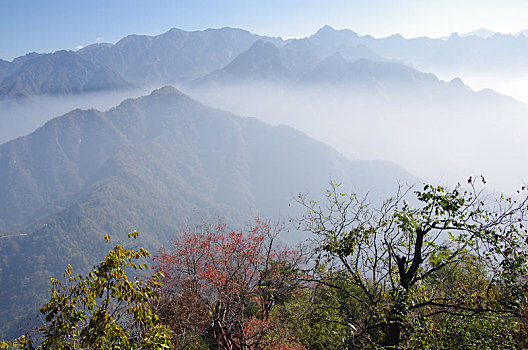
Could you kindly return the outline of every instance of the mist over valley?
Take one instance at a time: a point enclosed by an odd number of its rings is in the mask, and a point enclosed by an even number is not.
[[[492,189],[508,193],[524,185],[528,177],[528,148],[524,145],[528,128],[528,98],[525,79],[528,75],[528,37],[483,31],[437,39],[424,37],[407,39],[400,35],[380,38],[325,26],[312,35],[296,39],[281,39],[231,27],[191,31],[174,28],[160,35],[131,34],[113,44],[98,42],[73,51],[31,53],[8,61],[0,60],[0,301],[0,339],[20,336],[29,317],[31,326],[39,323],[38,307],[48,299],[49,276],[59,276],[68,263],[86,272],[108,248],[100,237],[108,233],[120,242],[135,228],[143,233],[139,242],[153,251],[168,243],[180,228],[220,218],[230,227],[243,228],[252,217],[271,218],[288,226],[280,240],[290,245],[309,237],[286,222],[303,212],[292,200],[300,193],[309,193],[319,200],[330,182],[341,183],[344,191],[353,190],[379,204],[400,186],[426,183],[453,185],[484,174]]]

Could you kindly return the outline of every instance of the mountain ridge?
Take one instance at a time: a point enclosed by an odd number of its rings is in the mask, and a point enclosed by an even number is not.
[[[86,47],[78,51],[80,55],[95,62],[106,64],[133,82],[141,84],[158,83],[183,83],[197,78],[229,63],[232,58],[248,48],[257,40],[272,41],[279,44],[283,39],[272,38],[256,35],[242,29],[225,27],[218,29],[208,29],[201,31],[185,31],[175,28],[156,36],[136,35],[129,35],[111,46]]]
[[[30,135],[0,145],[0,219],[1,231],[0,260],[5,262],[0,270],[0,284],[7,287],[0,290],[0,328],[5,336],[18,336],[16,330],[45,300],[50,276],[58,277],[69,262],[80,272],[89,268],[106,248],[101,236],[108,234],[119,241],[125,238],[127,232],[136,229],[142,232],[142,244],[151,249],[169,241],[171,236],[184,225],[222,217],[231,227],[242,227],[253,215],[275,218],[293,213],[288,205],[295,192],[320,191],[330,180],[339,181],[362,192],[386,193],[395,188],[397,178],[410,182],[416,179],[396,164],[378,161],[350,161],[331,148],[290,127],[268,125],[253,118],[245,118],[200,104],[173,87],[163,87],[142,98],[124,100],[120,105],[105,112],[78,109],[50,121]]]
[[[46,54],[30,54],[13,61],[8,67],[9,71],[0,82],[0,98],[21,97],[30,97],[36,95],[68,95],[86,92],[112,90],[131,89],[133,85],[104,65],[98,65],[88,61],[72,51],[63,51]]]

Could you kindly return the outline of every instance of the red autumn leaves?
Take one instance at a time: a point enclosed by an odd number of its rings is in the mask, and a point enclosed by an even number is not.
[[[159,304],[157,308],[164,324],[168,324],[179,336],[182,347],[191,347],[201,342],[214,347],[218,346],[228,349],[261,349],[302,348],[297,341],[288,335],[287,328],[280,323],[280,315],[273,312],[274,307],[284,302],[300,290],[299,273],[300,254],[278,244],[278,230],[266,222],[256,219],[254,224],[245,232],[229,231],[223,223],[215,226],[203,225],[191,231],[187,231],[175,238],[169,250],[165,249],[160,251],[157,268],[164,274],[164,286]]]

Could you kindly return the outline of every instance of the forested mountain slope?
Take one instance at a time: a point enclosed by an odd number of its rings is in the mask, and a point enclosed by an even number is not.
[[[333,179],[362,192],[391,193],[396,187],[396,180],[412,182],[416,179],[395,164],[378,161],[350,161],[332,149],[289,127],[272,127],[252,118],[244,118],[199,104],[174,88],[165,87],[145,97],[125,101],[107,112],[76,110],[50,121],[33,133],[0,146],[0,222],[2,229],[0,284],[5,287],[0,290],[1,328],[9,335],[15,335],[19,325],[43,300],[51,276],[58,277],[68,262],[81,271],[88,268],[105,249],[102,237],[106,233],[118,239],[134,228],[142,232],[143,244],[154,248],[165,242],[182,224],[220,217],[232,226],[243,226],[250,217],[256,215],[275,218],[292,214],[288,206],[295,193],[309,191],[318,193]]]

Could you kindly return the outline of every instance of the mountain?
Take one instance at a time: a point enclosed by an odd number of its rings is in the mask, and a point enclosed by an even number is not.
[[[75,52],[67,51],[58,51],[52,54],[32,55],[27,55],[22,58],[13,61],[8,68],[9,72],[0,82],[0,98],[26,97],[36,95],[71,95],[86,92],[127,89],[133,87],[124,78],[104,65],[95,64],[84,59]]]
[[[385,62],[362,59],[355,61],[350,61],[344,58],[342,54],[338,52],[321,61],[310,73],[309,71],[299,82],[299,86],[314,85],[322,85],[335,88],[340,87],[351,87],[355,86],[364,89],[388,89],[395,88],[400,89],[404,87],[415,89],[419,89],[425,86],[432,87],[436,84],[440,84],[439,80],[432,74],[423,73],[405,65],[393,62]]]
[[[310,51],[297,51],[286,49],[280,49],[272,43],[259,40],[248,49],[233,59],[233,61],[226,66],[207,75],[203,78],[196,80],[190,86],[204,88],[211,84],[233,84],[257,82],[286,83],[294,81],[314,68],[319,61],[318,57]]]
[[[474,36],[481,37],[479,38],[486,39],[496,34],[498,34],[497,33],[487,29],[483,28],[482,28],[463,34],[461,34],[461,37]]]
[[[100,73],[106,79],[113,80],[118,85],[116,74],[138,86],[149,86],[169,83],[186,84],[222,68],[232,62],[234,58],[260,40],[271,43],[280,48],[284,47],[295,51],[310,52],[321,60],[339,51],[347,60],[369,59],[375,61],[394,61],[415,67],[421,70],[452,74],[474,72],[489,73],[528,74],[528,67],[526,59],[528,52],[528,38],[523,35],[506,35],[480,30],[460,36],[455,33],[448,40],[424,38],[405,39],[400,34],[378,39],[368,35],[361,36],[351,30],[336,30],[329,26],[325,26],[308,38],[284,40],[252,34],[244,30],[231,28],[209,29],[201,31],[185,31],[175,28],[158,36],[131,35],[124,38],[115,44],[101,43],[90,45],[76,52],[86,61],[111,69]],[[33,53],[17,58],[8,65],[12,68],[6,69],[6,61],[0,63],[0,79],[4,79],[28,61],[36,59],[40,55]],[[38,88],[34,87],[33,76],[29,74],[17,82],[33,93],[38,93]],[[65,84],[55,84],[54,88],[62,87],[66,92],[76,89]],[[79,68],[78,74],[82,75],[83,68]],[[39,73],[39,69],[34,69],[32,73]],[[111,82],[108,87],[114,88]]]
[[[498,188],[510,190],[527,180],[528,166],[516,160],[528,156],[523,145],[522,129],[528,126],[528,106],[518,101],[490,90],[474,91],[459,78],[444,82],[431,73],[424,73],[412,67],[396,62],[363,59],[352,61],[337,52],[323,59],[312,69],[301,75],[287,74],[277,76],[282,71],[261,62],[261,55],[251,55],[246,52],[227,66],[190,85],[187,90],[192,96],[210,105],[230,110],[241,115],[252,115],[271,124],[287,124],[338,149],[349,157],[365,159],[391,159],[423,178],[433,181],[450,181],[454,183],[474,173],[482,173],[493,179]],[[278,58],[281,53],[295,51],[290,43],[282,48],[268,47]],[[242,79],[249,70],[253,80]],[[396,37],[390,40],[400,41],[405,39]]]
[[[308,37],[292,40],[284,47],[294,50],[313,50],[322,56],[326,56],[343,47],[353,47],[360,44],[360,38],[358,34],[348,29],[336,31],[330,26],[326,25],[320,29],[314,34]]]
[[[528,29],[523,29],[525,30],[519,31],[519,32],[514,35],[516,36],[522,36],[520,35],[527,37],[528,37]]]
[[[91,62],[84,59],[76,53],[71,51],[58,51],[50,54],[43,54],[31,53],[17,58],[10,62],[0,62],[0,122],[2,126],[0,130],[0,143],[28,134],[53,117],[77,107],[103,107],[110,106],[107,101],[113,101],[113,106],[127,96],[130,97],[137,93],[136,88],[119,74],[106,66]]]
[[[248,48],[257,40],[273,42],[281,46],[284,40],[255,35],[241,29],[223,28],[190,32],[174,29],[158,36],[130,35],[115,44],[99,43],[88,46],[76,52],[60,51],[49,54],[40,54],[33,52],[16,58],[11,62],[0,60],[0,122],[4,127],[0,129],[0,143],[28,134],[51,118],[77,107],[88,108],[107,108],[121,101],[123,96],[136,97],[148,90],[169,82],[181,84],[189,80],[196,79],[226,65],[237,55]]]
[[[437,72],[449,80],[456,76],[487,75],[508,75],[518,78],[528,73],[528,38],[522,35],[517,36],[497,34],[485,39],[474,35],[463,37],[454,34],[447,40],[424,38],[406,39],[400,35],[377,39],[367,35],[361,36],[350,30],[336,30],[327,25],[308,38],[284,40],[256,35],[240,29],[225,28],[191,32],[175,29],[157,36],[131,35],[114,44],[102,43],[87,46],[76,53],[62,51],[45,55],[32,53],[16,58],[12,62],[0,61],[0,107],[1,123],[6,126],[0,130],[0,143],[28,133],[51,117],[77,107],[68,100],[31,101],[28,106],[15,97],[36,96],[85,96],[87,91],[97,90],[112,93],[126,91],[132,81],[137,87],[144,88],[174,82],[181,86],[192,85],[199,81],[206,85],[224,79],[253,79],[269,81],[302,79],[318,62],[338,53],[347,61],[367,60],[372,61],[397,63],[423,71]],[[90,104],[82,104],[83,108],[93,107],[101,108],[100,95],[92,98]],[[251,55],[263,54],[260,60]],[[381,83],[375,79],[373,86]]]
[[[337,30],[327,25],[320,29],[314,34],[308,37],[289,41],[284,48],[295,50],[311,50],[316,53],[319,57],[324,58],[338,52],[344,54],[349,50],[357,53],[346,59],[355,60],[363,58],[375,60],[402,60],[402,57],[391,52],[391,47],[395,46],[399,50],[406,46],[404,49],[410,49],[406,43],[408,41],[399,35],[392,36],[384,39],[376,39],[370,36],[361,36],[349,29]],[[382,41],[384,45],[376,45]]]
[[[336,31],[331,27],[327,25],[318,30],[315,34],[307,38],[291,40],[285,45],[285,48],[300,51],[311,51],[318,55],[321,59],[331,55],[337,52],[341,53],[347,60],[356,60],[364,58],[375,60],[384,60],[384,58],[378,55],[366,46],[362,44],[360,36],[356,33],[348,29]]]
[[[72,263],[76,272],[86,270],[109,248],[101,239],[105,233],[120,241],[129,230],[137,229],[142,232],[143,244],[152,249],[166,242],[184,224],[193,224],[203,218],[221,217],[234,227],[242,227],[252,215],[275,218],[292,214],[288,205],[295,193],[310,191],[318,194],[331,180],[342,181],[345,187],[380,195],[393,192],[397,179],[414,183],[416,179],[395,164],[379,161],[350,161],[329,147],[289,127],[267,125],[253,118],[244,118],[200,104],[172,87],[164,87],[144,97],[126,100],[116,107],[105,112],[94,110],[76,110],[50,121],[30,135],[0,145],[0,222],[1,232],[0,259],[2,263],[0,275],[0,326],[4,337],[18,334],[18,327],[44,300],[50,276],[58,277],[68,263]]]
[[[442,82],[432,74],[424,73],[405,65],[396,62],[376,61],[363,58],[356,60],[349,60],[340,52],[336,52],[321,60],[311,51],[299,51],[291,48],[290,44],[283,48],[279,48],[272,44],[258,41],[249,49],[238,56],[227,66],[211,73],[189,84],[188,90],[198,96],[203,95],[215,95],[220,99],[226,98],[230,100],[244,100],[244,96],[226,97],[234,89],[240,88],[242,93],[259,88],[261,84],[272,84],[273,88],[302,91],[308,88],[321,88],[341,94],[355,88],[357,93],[365,94],[368,90],[372,93],[381,92],[389,94],[399,93],[403,89],[410,89],[417,94],[422,94],[425,88],[429,90],[434,89],[445,88],[446,84]]]
[[[0,59],[0,80],[2,79],[8,74],[9,68],[10,63],[7,61]]]
[[[2,126],[0,129],[0,144],[1,144],[18,137],[27,135],[35,130],[49,120],[57,116],[77,108],[89,109],[94,108],[101,110],[105,110],[114,106],[125,99],[138,97],[152,90],[145,88],[135,88],[133,89],[107,90],[88,92],[70,95],[33,95],[29,97],[17,98],[8,98],[0,99],[0,123]]]
[[[269,41],[278,45],[282,44],[282,39],[259,36],[240,29],[226,28],[190,32],[177,29],[172,29],[165,33],[157,36],[131,35],[110,46],[106,44],[96,44],[88,46],[78,51],[81,56],[91,61],[106,65],[123,75],[127,79],[139,85],[144,85],[166,83],[184,83],[198,78],[228,64],[235,57],[243,51],[247,50],[253,43],[259,40]]]
[[[239,85],[255,88],[254,84],[271,83],[276,87],[285,86],[301,89],[311,86],[325,86],[331,89],[339,89],[343,87],[354,87],[372,89],[389,89],[388,85],[398,89],[405,87],[415,88],[420,91],[423,85],[433,86],[442,84],[434,75],[420,72],[412,68],[396,62],[374,61],[363,58],[354,61],[345,58],[341,52],[336,52],[321,61],[312,51],[296,51],[288,47],[279,48],[272,44],[258,41],[249,49],[238,56],[227,66],[191,83],[188,87],[190,91],[213,89],[213,93],[221,95],[231,87]]]
[[[516,75],[524,75],[528,73],[528,66],[525,61],[528,56],[528,38],[521,36],[516,37],[512,35],[506,35],[497,33],[485,39],[475,36],[462,37],[455,34],[450,37],[446,42],[437,49],[422,58],[414,61],[418,66],[433,71],[447,71],[452,72],[490,74],[503,74],[507,76]]]
[[[528,37],[521,35],[514,36],[495,33],[490,36],[481,37],[484,32],[477,31],[476,35],[461,36],[455,33],[446,40],[440,39],[432,39],[427,37],[407,39],[398,34],[383,38],[374,38],[368,35],[361,36],[350,30],[336,30],[329,26],[325,26],[310,37],[290,41],[284,46],[293,49],[312,50],[322,57],[327,56],[335,52],[344,52],[346,48],[352,49],[360,46],[368,49],[371,54],[379,57],[358,57],[379,60],[392,60],[416,67],[420,70],[441,73],[460,74],[464,73],[497,74],[528,74],[528,66],[526,58],[528,54]]]
[[[40,56],[42,54],[39,54],[35,52],[30,52],[32,53],[27,53],[26,55],[15,58],[12,62],[3,61],[8,63],[7,64],[7,65],[3,64],[4,68],[3,74],[6,75],[15,72],[27,61],[35,58]]]
[[[227,109],[237,114],[254,116],[275,126],[210,107],[169,86],[143,97],[127,100],[107,111],[77,109],[51,120],[32,133],[0,144],[0,337],[18,335],[27,318],[45,301],[50,276],[58,277],[69,262],[78,273],[92,266],[109,246],[101,238],[106,233],[122,243],[127,232],[136,228],[142,232],[141,244],[155,250],[183,226],[221,217],[232,227],[242,227],[252,215],[276,218],[296,214],[288,204],[295,193],[310,191],[318,193],[331,181],[342,181],[345,188],[382,197],[394,190],[396,179],[412,182],[416,179],[394,163],[348,159],[310,136],[334,146],[351,159],[391,159],[432,182],[457,181],[479,173],[511,185],[526,180],[528,151],[524,148],[528,106],[491,90],[473,91],[458,77],[447,82],[417,69],[507,71],[522,73],[527,67],[528,40],[522,35],[516,37],[497,34],[487,38],[453,35],[447,40],[423,38],[406,39],[399,35],[379,39],[325,26],[308,38],[287,41],[255,35],[243,30],[227,28],[190,32],[174,29],[157,36],[131,35],[114,44],[94,44],[76,52],[61,51],[51,54],[31,53],[8,62],[0,60],[0,92],[8,112],[0,111],[2,118],[1,140],[29,133],[13,126],[32,127],[41,122],[51,96],[72,100],[73,96],[87,97],[86,92],[97,90],[104,96],[136,86],[174,82],[187,87],[193,97],[210,105]],[[22,101],[32,105],[27,119],[16,105]]]
[[[130,87],[129,80],[139,87],[163,84],[168,82],[181,84],[198,78],[228,64],[233,58],[259,40],[270,42],[280,46],[286,43],[282,39],[256,35],[241,29],[231,28],[209,29],[201,31],[185,31],[175,28],[157,36],[137,35],[130,35],[113,44],[105,43],[98,43],[87,46],[75,52],[60,51],[50,54],[31,53],[15,58],[11,63],[0,59],[0,96],[23,96],[31,94],[63,94],[78,93],[96,90],[113,90]]]

